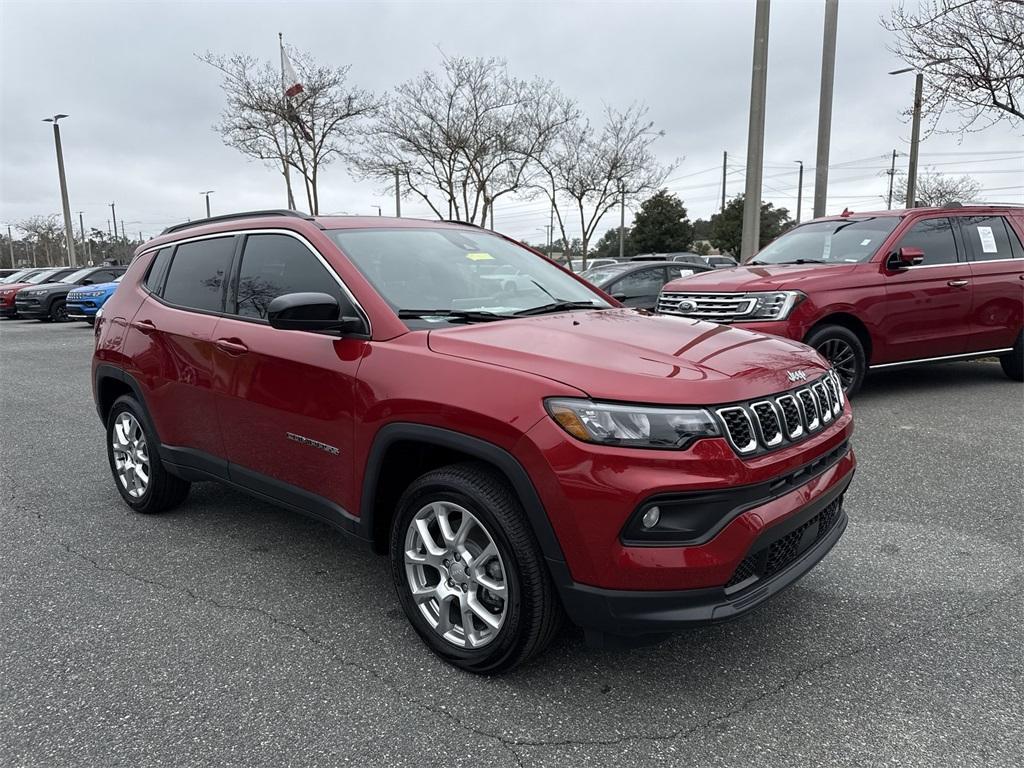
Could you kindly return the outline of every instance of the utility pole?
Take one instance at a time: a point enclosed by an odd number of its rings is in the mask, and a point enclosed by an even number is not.
[[[803,160],[794,161],[799,164],[798,185],[798,190],[796,214],[796,223],[799,224],[801,220],[802,198],[802,190],[804,169]]]
[[[620,220],[619,243],[619,260],[624,259],[624,230],[625,208],[625,191],[621,184],[621,179],[620,181]]]
[[[819,109],[813,216],[817,218],[825,215],[828,189],[828,170],[830,150],[830,141],[838,14],[838,0],[825,0],[824,38],[823,42]]]
[[[893,149],[892,156],[891,166],[887,173],[889,179],[888,198],[887,207],[890,211],[892,208],[893,190],[894,185],[895,169],[897,150]]]
[[[395,179],[395,213],[396,217],[401,217],[400,187],[400,171],[396,168],[394,173]]]
[[[727,162],[727,158],[728,154],[727,151],[723,151],[722,180],[722,189],[721,206],[720,211],[723,211],[726,203],[726,184]]]
[[[923,79],[923,72],[917,72],[915,80],[915,91],[913,108],[912,131],[908,171],[906,205],[907,209],[916,207],[916,195],[918,160],[920,137],[920,129],[922,105]]]
[[[552,201],[548,231],[548,257],[551,258],[553,247],[554,210],[554,204]]]
[[[113,224],[113,238],[116,240],[118,234],[115,204],[113,201],[109,206],[110,206],[112,212]]]
[[[206,217],[209,218],[211,217],[210,195],[216,191],[214,190],[209,190],[198,193],[205,196],[206,212]]]
[[[13,269],[15,266],[15,259],[13,241],[12,230],[10,225],[7,226],[8,237],[9,251],[11,266]]]
[[[70,210],[60,134],[58,121],[69,116],[64,114],[57,114],[42,121],[53,123],[53,128],[63,212],[65,228],[65,235],[69,266],[76,266],[77,263],[75,253],[73,227]]]
[[[85,256],[87,261],[91,261],[91,255],[89,246],[85,236],[83,212],[79,210],[80,224],[80,230],[83,250],[85,250]]]
[[[125,223],[123,219],[122,218],[121,225],[121,235],[123,241],[124,239],[125,243],[127,243],[127,239],[125,233]]]
[[[770,4],[770,0],[757,0],[755,19],[751,90],[746,163],[746,177],[740,261],[744,262],[755,254],[759,247],[759,236],[765,115]]]

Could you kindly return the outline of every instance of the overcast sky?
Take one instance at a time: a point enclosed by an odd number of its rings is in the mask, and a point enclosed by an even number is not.
[[[85,224],[106,229],[112,200],[129,231],[151,236],[170,223],[204,215],[200,190],[213,189],[213,213],[284,206],[281,175],[225,146],[212,128],[224,104],[217,74],[193,56],[197,51],[242,52],[276,61],[278,30],[288,44],[310,52],[327,64],[350,64],[353,82],[378,93],[439,64],[438,45],[452,55],[505,57],[518,77],[549,77],[597,118],[604,104],[648,103],[652,119],[666,134],[655,146],[665,162],[682,159],[667,186],[683,198],[693,218],[712,214],[719,200],[722,151],[730,152],[728,194],[742,191],[752,48],[754,0],[686,2],[260,3],[229,2],[61,3],[0,1],[0,223],[16,222],[32,214],[60,212],[60,199],[51,128],[40,119],[61,111],[71,116],[61,124],[72,212],[84,211]],[[884,207],[888,156],[894,148],[905,153],[910,129],[901,116],[912,100],[913,75],[887,76],[902,64],[885,49],[889,38],[878,22],[889,2],[841,0],[834,103],[829,211]],[[764,199],[795,210],[798,159],[814,166],[823,9],[823,0],[774,0],[771,13]],[[1021,138],[1004,126],[965,136],[930,136],[922,146],[922,163],[946,172],[978,174],[988,200],[1024,201]],[[393,198],[372,183],[354,182],[343,165],[335,164],[323,174],[321,212],[375,213],[375,204],[393,213]],[[495,228],[539,243],[548,217],[543,202],[505,198],[496,207]],[[805,219],[813,198],[813,172],[805,174]],[[426,207],[404,201],[403,214],[429,216]],[[598,233],[619,223],[614,213],[603,221]]]

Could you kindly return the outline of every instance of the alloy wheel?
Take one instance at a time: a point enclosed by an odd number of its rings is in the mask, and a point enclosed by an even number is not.
[[[111,434],[111,441],[115,471],[126,493],[133,498],[141,498],[146,492],[150,478],[150,464],[146,439],[140,424],[131,413],[123,412],[116,417]]]
[[[848,391],[857,378],[857,364],[856,355],[851,345],[842,339],[832,338],[823,342],[816,350],[829,361],[839,376],[844,391]]]
[[[457,647],[471,649],[483,647],[495,639],[504,623],[508,605],[508,590],[505,567],[494,540],[479,520],[464,507],[450,501],[434,501],[421,508],[408,524],[405,540],[404,555],[406,579],[414,601],[430,627],[446,641]]]

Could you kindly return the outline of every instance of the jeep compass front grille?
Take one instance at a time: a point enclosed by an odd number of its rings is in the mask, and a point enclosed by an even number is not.
[[[720,407],[715,410],[723,425],[725,434],[734,449],[741,455],[753,455],[800,441],[830,424],[841,414],[843,408],[842,389],[835,371],[830,371],[820,379],[800,388],[762,399]]]

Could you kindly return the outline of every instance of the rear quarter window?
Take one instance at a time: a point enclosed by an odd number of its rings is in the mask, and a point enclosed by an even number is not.
[[[1021,247],[1015,233],[1003,216],[965,216],[959,218],[962,234],[967,246],[970,258],[975,261],[1001,260],[1021,257]]]

